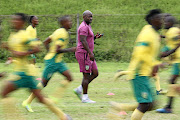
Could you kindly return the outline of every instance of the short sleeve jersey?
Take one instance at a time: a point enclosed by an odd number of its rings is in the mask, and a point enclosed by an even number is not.
[[[26,29],[27,33],[28,33],[30,38],[37,38],[37,32],[35,27],[34,29],[32,25],[29,25]]]
[[[11,33],[11,34],[8,39],[8,45],[11,50],[16,51],[22,52],[26,52],[33,47],[37,45],[38,44],[34,44],[35,41],[32,40],[29,35],[25,30],[20,30],[17,32]],[[25,57],[14,57],[13,59],[18,62],[14,62],[14,65],[15,69],[14,67],[15,72],[24,72],[28,75],[32,76],[36,76],[32,70],[31,71],[30,64],[28,58],[28,56],[23,56]]]
[[[69,35],[66,29],[64,28],[59,28],[61,29],[57,29],[53,34],[49,36],[51,38],[52,42],[51,41],[49,50],[44,59],[47,60],[54,59],[55,61],[53,62],[57,63],[62,61],[63,53],[58,54],[56,51],[56,48],[58,45],[61,46],[61,50],[62,49],[66,48],[69,41]]]
[[[178,37],[180,34],[180,29],[177,27],[173,27],[171,28],[165,33],[166,41],[166,45],[162,50],[162,52],[168,51],[175,48],[177,45],[178,44],[180,43],[180,39],[178,39]],[[171,55],[170,54],[170,59],[171,59],[173,63],[179,63],[180,61],[180,50],[179,48],[176,52]]]
[[[135,41],[135,46],[133,51],[132,56],[130,63],[129,68],[128,70],[130,71],[128,77],[128,79],[132,79],[138,74],[140,76],[150,76],[152,71],[153,66],[154,66],[160,63],[157,59],[157,55],[159,54],[160,44],[160,36],[156,30],[151,27],[153,26],[149,25],[145,25],[147,26],[144,26],[137,38],[136,43]]]
[[[77,52],[87,53],[87,52],[84,48],[80,39],[80,35],[83,35],[87,37],[86,40],[88,44],[90,51],[93,52],[94,48],[94,36],[93,31],[89,23],[89,25],[88,25],[84,20],[80,25],[78,29],[78,41],[76,53]]]

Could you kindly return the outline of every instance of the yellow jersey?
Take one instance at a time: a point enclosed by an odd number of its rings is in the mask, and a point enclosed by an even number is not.
[[[63,53],[57,54],[56,49],[57,45],[61,46],[61,49],[67,48],[66,47],[69,41],[69,35],[66,29],[64,28],[60,28],[56,30],[53,34],[49,36],[51,38],[52,42],[51,41],[49,50],[44,59],[46,60],[53,59],[54,59],[54,62],[57,63],[62,61]]]
[[[168,51],[174,49],[177,45],[178,44],[180,43],[180,39],[178,39],[178,37],[180,34],[180,29],[177,27],[173,27],[171,28],[165,33],[166,41],[166,45],[162,50],[162,52]],[[173,63],[180,63],[180,48],[178,48],[176,52],[170,55],[169,58],[172,62]]]
[[[32,25],[29,25],[26,29],[28,35],[29,33],[29,37],[32,38],[37,38],[37,32],[35,27],[34,29]]]
[[[37,45],[34,40],[30,38],[29,34],[24,30],[19,30],[19,31],[11,33],[8,39],[8,45],[10,49],[11,50],[20,52],[24,52],[29,51],[32,47]],[[21,57],[13,57],[13,58],[16,62],[12,63],[14,64],[14,71],[17,72],[25,72],[26,74],[27,75],[32,76],[36,76],[37,73],[35,72],[35,68],[32,68],[29,62],[28,57],[29,56],[25,56]]]
[[[158,53],[159,55],[160,43],[160,36],[158,32],[150,25],[145,25],[139,34],[135,42],[135,46],[133,51],[131,60],[129,66],[128,70],[129,72],[128,76],[128,80],[134,79],[137,74],[140,76],[151,76],[152,68],[156,65],[161,63],[157,60]]]

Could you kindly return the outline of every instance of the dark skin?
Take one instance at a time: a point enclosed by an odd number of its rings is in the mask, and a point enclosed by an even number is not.
[[[91,75],[90,73],[83,73],[83,79],[82,84],[83,90],[83,94],[87,94],[88,88],[89,83],[95,79],[98,75],[98,70],[92,70],[92,71]],[[94,61],[95,59],[93,52],[90,51],[87,41],[86,42],[87,36],[81,35],[80,36],[80,40],[84,48],[87,52],[89,56],[91,61]],[[90,12],[88,12],[84,14],[83,18],[87,25],[91,24],[92,20],[92,13]],[[95,35],[95,37],[96,39],[101,38],[102,35],[98,33]]]
[[[56,47],[56,51],[59,55],[60,53],[75,52],[76,51],[76,47],[69,48],[63,49],[62,50],[62,46],[57,45]],[[68,32],[69,29],[71,29],[72,25],[72,23],[70,19],[71,18],[67,18],[67,19],[63,21],[60,23],[64,29],[65,28]],[[68,81],[72,81],[72,78],[69,70],[67,70],[63,72],[62,75],[65,76]],[[45,47],[48,52],[49,49],[49,45],[51,42],[52,41],[50,37],[49,37],[43,42]],[[43,77],[42,82],[45,87],[47,85],[49,80],[47,80],[44,78]]]
[[[33,28],[37,26],[39,24],[38,17],[36,16],[34,16],[31,21]]]
[[[10,51],[13,55],[14,56],[18,58],[19,56],[19,58],[32,54],[34,54],[40,51],[39,48],[40,47],[35,47],[31,50],[33,51],[22,52],[16,51],[9,49],[9,47],[7,45],[6,43],[6,45],[2,46],[6,49]],[[21,16],[16,15],[14,16],[13,17],[12,22],[12,26],[16,32],[17,31],[18,31],[24,28],[25,23],[26,22],[22,20],[21,17]],[[1,93],[2,98],[4,98],[8,96],[8,94],[9,94],[14,91],[18,89],[12,82],[8,82],[3,89]],[[31,89],[31,93],[32,91],[33,93],[38,99],[41,103],[44,103],[44,98],[40,92],[40,90],[38,89]]]

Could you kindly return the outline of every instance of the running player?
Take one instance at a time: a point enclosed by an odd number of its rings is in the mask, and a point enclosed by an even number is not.
[[[36,27],[38,24],[39,23],[38,18],[37,16],[30,16],[30,17],[29,21],[31,25],[29,25],[26,29],[27,32],[31,38],[38,40],[37,37],[37,32]],[[30,57],[30,62],[35,65],[36,61],[36,56],[33,54],[31,54]]]
[[[51,97],[54,101],[55,102],[57,102],[64,92],[64,91],[72,80],[72,78],[70,72],[67,67],[64,61],[63,60],[63,54],[67,52],[75,52],[76,48],[77,47],[70,48],[66,48],[69,41],[69,37],[68,30],[71,28],[72,24],[71,20],[69,16],[64,16],[59,19],[59,23],[61,26],[62,27],[58,29],[44,41],[44,44],[48,52],[45,57],[44,59],[45,63],[45,69],[44,69],[41,83],[39,83],[39,86],[45,87],[48,83],[51,78],[55,72],[57,72],[61,74],[65,77],[65,80],[61,81],[61,85]],[[35,97],[35,95],[31,94],[27,100],[23,101],[22,105],[30,112],[33,112],[30,105],[32,101]]]
[[[131,120],[141,120],[145,112],[152,109],[154,99],[153,94],[152,88],[149,80],[150,76],[155,76],[158,68],[158,64],[160,64],[160,62],[156,60],[156,58],[159,52],[160,44],[160,35],[158,34],[158,30],[161,29],[162,24],[161,19],[161,11],[157,9],[156,9],[149,11],[145,18],[149,25],[145,25],[138,36],[135,45],[132,55],[131,62],[130,61],[128,72],[129,70],[128,76],[128,80],[131,80],[134,91],[134,94],[139,104],[137,105],[123,105],[117,106],[117,103],[111,102],[112,108],[118,109],[117,108],[117,107],[121,110],[127,110],[131,111],[134,110],[134,111],[131,117]]]
[[[56,114],[59,119],[64,120],[68,120],[68,118],[66,114],[65,114],[58,108],[48,99],[43,97],[41,93],[40,94],[40,89],[38,89],[37,84],[34,78],[37,75],[31,69],[28,59],[29,54],[34,54],[39,52],[40,51],[39,46],[38,42],[37,44],[33,39],[31,39],[25,30],[23,30],[25,24],[26,19],[26,15],[22,13],[16,13],[13,17],[12,22],[12,26],[13,24],[14,31],[10,36],[8,40],[8,44],[7,44],[3,47],[10,51],[12,55],[17,62],[14,62],[14,74],[11,80],[4,87],[1,94],[4,112],[5,112],[7,119],[11,118],[16,116],[16,119],[24,119],[19,117],[18,114],[17,109],[16,109],[14,100],[12,98],[8,97],[9,93],[10,93],[20,88],[29,88],[38,99],[41,103],[45,104],[50,110]],[[31,48],[31,51],[28,50]]]
[[[174,27],[175,22],[176,24],[176,19],[172,16],[166,16],[164,22],[165,20],[165,29],[167,29],[168,30],[165,35],[166,39],[166,45],[163,50],[162,55],[160,56],[165,57],[169,55],[170,55],[170,51],[175,49],[178,43],[179,45],[180,41],[180,29],[178,27]],[[180,69],[179,64],[180,66],[180,49],[178,48],[175,53],[172,54],[171,57],[173,64],[173,70],[172,75],[169,82],[170,86],[172,84],[176,84],[177,80],[178,76],[179,78]],[[172,113],[172,105],[174,97],[169,97],[168,100],[168,104],[164,107],[166,108],[160,109],[155,110],[160,113]]]
[[[93,16],[91,11],[87,10],[83,12],[83,21],[80,25],[78,29],[78,41],[77,50],[75,54],[77,60],[79,64],[80,70],[83,74],[83,78],[82,85],[75,89],[74,92],[80,99],[84,103],[95,103],[95,101],[90,100],[87,93],[88,93],[88,87],[89,83],[95,79],[98,75],[98,71],[95,59],[93,52],[94,48],[94,40],[101,37],[102,36],[101,34],[97,34],[94,36],[91,26],[92,18]],[[82,97],[82,93],[83,91],[83,95]]]

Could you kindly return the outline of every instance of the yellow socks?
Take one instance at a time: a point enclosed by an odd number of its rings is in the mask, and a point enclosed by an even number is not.
[[[177,87],[179,87],[180,85],[178,84],[169,84],[167,95],[169,97],[176,97],[178,94]]]
[[[60,109],[54,105],[52,101],[46,98],[44,98],[44,103],[52,112],[56,114],[59,119],[60,117],[60,120],[66,120],[66,114]]]
[[[143,116],[144,113],[143,113],[137,109],[135,109],[131,117],[131,120],[141,120]]]
[[[63,94],[70,82],[71,81],[65,80],[64,80],[61,82],[61,86],[55,90],[54,94],[51,95],[51,99],[52,97],[56,99],[60,99],[61,98]],[[55,102],[56,102],[56,101],[55,100]]]
[[[11,98],[3,98],[1,101],[1,102],[3,106],[3,115],[5,116],[4,119],[5,120],[10,120],[8,119],[13,120],[25,120],[25,118],[21,115],[19,110],[16,108],[15,104],[15,102],[16,104],[15,99]]]
[[[27,104],[31,104],[31,103],[35,97],[36,96],[32,93],[28,98],[26,101]],[[36,86],[41,89],[44,87],[41,82]]]
[[[131,104],[127,103],[120,103],[112,102],[110,103],[112,107],[112,108],[117,110],[120,111],[133,111],[138,107],[138,103]]]
[[[154,76],[156,86],[156,90],[159,91],[161,90],[160,83],[160,78],[157,74],[156,76]]]

